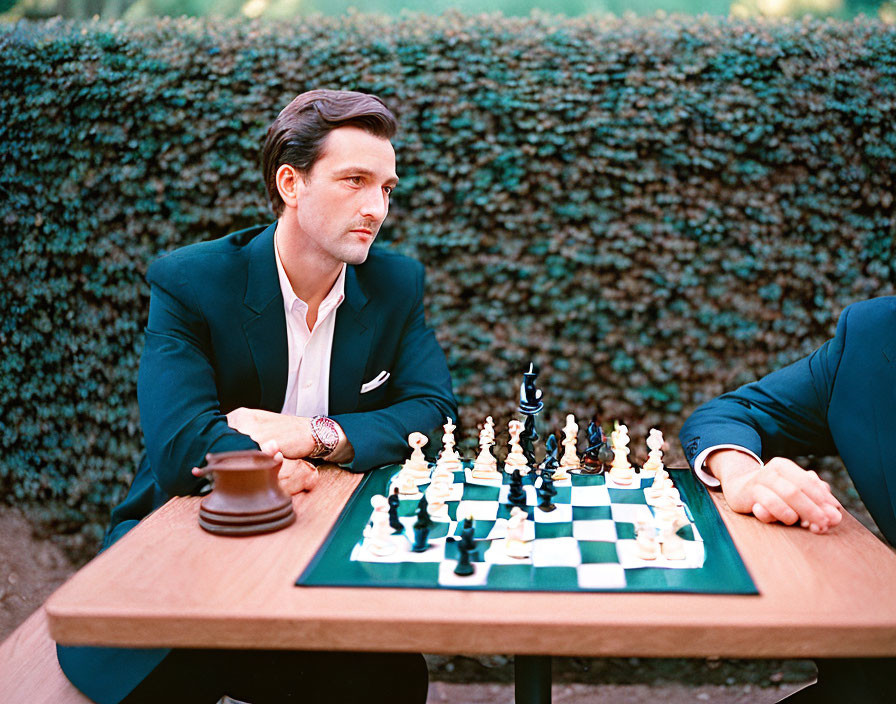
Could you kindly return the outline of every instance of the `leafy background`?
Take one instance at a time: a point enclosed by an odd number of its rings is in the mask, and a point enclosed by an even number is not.
[[[636,457],[652,424],[665,430],[673,463],[681,457],[674,438],[684,417],[699,403],[809,352],[832,333],[837,314],[849,302],[894,292],[893,238],[896,233],[896,28],[878,21],[782,21],[709,18],[469,18],[453,15],[388,19],[364,15],[287,24],[180,19],[131,24],[100,22],[19,23],[0,30],[0,224],[0,312],[0,492],[90,550],[132,476],[141,447],[135,383],[148,299],[143,273],[160,252],[273,218],[265,201],[258,156],[266,127],[293,96],[312,87],[346,88],[379,93],[398,114],[402,129],[395,142],[402,180],[379,245],[420,258],[428,268],[428,317],[446,351],[462,409],[460,423],[467,448],[486,413],[505,426],[513,411],[522,369],[531,358],[540,363],[548,410],[540,417],[542,434],[561,425],[564,413],[629,421]]]

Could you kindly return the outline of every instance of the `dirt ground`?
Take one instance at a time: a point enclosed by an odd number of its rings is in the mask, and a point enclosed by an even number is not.
[[[806,661],[731,661],[556,658],[554,665],[554,684],[552,697],[555,704],[636,704],[660,701],[669,704],[688,704],[704,701],[722,704],[772,703],[813,677],[812,664]],[[36,538],[29,522],[18,509],[0,505],[0,642],[4,639],[37,608],[75,571],[76,567],[60,546],[51,540]],[[428,704],[510,704],[513,700],[512,657],[498,655],[482,658],[429,656],[431,682]]]
[[[0,505],[0,641],[4,640],[11,632],[47,599],[51,593],[75,571],[75,567],[59,546],[48,540],[40,540],[33,537],[30,524],[18,509]]]

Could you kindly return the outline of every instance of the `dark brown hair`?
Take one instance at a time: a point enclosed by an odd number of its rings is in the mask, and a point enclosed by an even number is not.
[[[378,97],[356,92],[318,89],[302,93],[281,111],[268,130],[263,151],[263,171],[268,197],[277,216],[282,214],[284,206],[276,185],[276,172],[282,164],[289,164],[302,174],[308,174],[321,154],[323,142],[332,130],[346,126],[358,127],[376,136],[391,140],[397,130],[397,119]]]

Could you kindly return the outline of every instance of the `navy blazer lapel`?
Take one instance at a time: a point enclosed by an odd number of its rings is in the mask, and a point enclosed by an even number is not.
[[[243,327],[257,371],[260,387],[260,408],[280,413],[285,398],[288,370],[288,349],[285,314],[274,252],[274,235],[277,223],[273,223],[248,244],[248,267],[246,291],[243,304],[251,311]]]
[[[372,317],[373,310],[358,278],[355,267],[349,265],[346,269],[345,286],[345,299],[337,312],[332,346],[329,382],[329,414],[353,412],[357,405],[374,329]]]

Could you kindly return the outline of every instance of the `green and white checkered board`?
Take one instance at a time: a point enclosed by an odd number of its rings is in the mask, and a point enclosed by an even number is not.
[[[393,466],[370,473],[356,491],[321,550],[296,583],[301,585],[459,588],[488,590],[690,592],[754,594],[758,593],[710,499],[688,470],[670,470],[690,523],[678,531],[685,542],[685,560],[640,559],[634,530],[639,517],[650,517],[653,511],[646,501],[642,488],[653,481],[636,475],[632,486],[617,486],[605,475],[572,474],[569,480],[556,481],[555,511],[539,510],[536,488],[524,477],[528,516],[527,529],[531,554],[526,560],[507,556],[503,546],[511,507],[508,501],[509,474],[496,481],[474,480],[469,468],[455,474],[447,502],[447,520],[436,520],[428,536],[430,547],[420,554],[412,551],[417,506],[422,494],[400,496],[399,517],[406,530],[390,537],[395,549],[385,557],[372,553],[363,537],[372,515],[371,496],[390,493],[399,467]],[[454,575],[463,517],[473,515],[476,549],[471,556],[475,574],[465,577]]]

